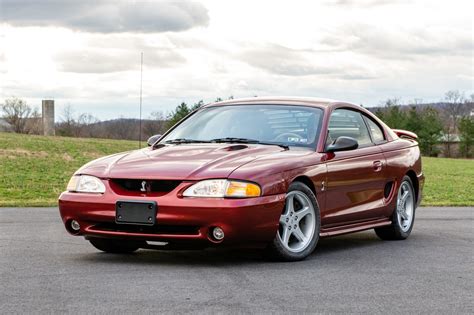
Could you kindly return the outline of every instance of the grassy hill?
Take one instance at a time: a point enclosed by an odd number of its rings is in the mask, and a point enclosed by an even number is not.
[[[138,143],[134,141],[106,140],[100,139],[56,137],[51,137],[28,135],[22,135],[10,133],[0,133],[0,206],[49,206],[56,205],[59,194],[64,191],[68,181],[74,171],[87,162],[96,158],[106,155],[138,148]]]
[[[10,133],[0,133],[0,206],[53,206],[57,204],[57,197],[64,190],[69,179],[75,170],[90,160],[106,155],[118,152],[136,149],[138,145],[136,141],[128,141],[80,138],[50,137],[14,134]],[[426,179],[423,205],[439,205],[474,206],[474,160],[464,160],[433,158],[424,158],[423,162]]]

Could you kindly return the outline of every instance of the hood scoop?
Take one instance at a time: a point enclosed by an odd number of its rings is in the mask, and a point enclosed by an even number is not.
[[[221,150],[228,151],[236,151],[246,149],[248,148],[248,146],[243,144],[239,144],[235,145],[231,145],[224,148]]]

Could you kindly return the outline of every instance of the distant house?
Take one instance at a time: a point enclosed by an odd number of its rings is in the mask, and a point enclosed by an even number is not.
[[[440,152],[438,156],[443,157],[453,157],[453,158],[461,156],[460,151],[460,142],[461,142],[460,138],[458,134],[453,134],[449,136],[445,134],[441,138],[440,136],[439,142],[436,146],[439,152]]]
[[[1,118],[0,119],[0,131],[12,131],[11,126],[5,119]]]

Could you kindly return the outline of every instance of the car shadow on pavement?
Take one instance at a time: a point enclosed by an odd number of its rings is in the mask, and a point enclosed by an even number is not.
[[[348,251],[352,249],[358,249],[371,246],[383,246],[384,242],[377,237],[373,231],[365,231],[357,233],[349,234],[339,236],[320,239],[318,246],[315,252],[319,255],[326,255],[333,254],[337,253],[341,251]]]
[[[274,261],[267,257],[264,249],[232,248],[211,248],[203,250],[154,250],[142,249],[132,254],[110,254],[98,252],[91,247],[90,253],[78,255],[75,259],[89,262],[103,263],[136,264],[177,265],[195,266],[220,265],[222,266],[240,264],[280,263],[282,262]],[[350,256],[350,253],[358,252],[362,249],[377,246],[384,246],[384,242],[377,238],[373,232],[370,231],[329,238],[320,239],[317,247],[314,253],[307,258],[305,262],[314,260],[331,259]]]

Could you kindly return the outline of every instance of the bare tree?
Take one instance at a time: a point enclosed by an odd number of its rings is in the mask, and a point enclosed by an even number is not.
[[[79,126],[79,128],[74,128],[76,133],[79,133],[75,136],[90,137],[94,137],[95,133],[97,133],[93,130],[92,126],[100,121],[95,117],[89,113],[83,113],[78,117],[78,121],[77,122]]]
[[[58,133],[63,136],[72,136],[79,133],[79,132],[75,130],[79,128],[79,127],[75,119],[74,118],[74,111],[71,105],[67,104],[63,109],[61,117],[61,122],[58,124],[57,129]]]
[[[143,128],[142,130],[145,137],[146,138],[158,134],[163,134],[166,130],[166,121],[163,112],[152,112],[150,116],[143,124]]]
[[[465,104],[465,116],[473,117],[474,113],[474,94],[471,94],[470,97],[470,99],[466,99]]]
[[[131,139],[138,140],[139,126],[138,128],[137,120],[132,120],[121,117],[121,118],[111,121],[107,128],[108,132],[110,138],[119,139]]]
[[[381,106],[385,107],[400,106],[401,104],[401,99],[397,97],[392,98],[386,99],[386,100],[381,102]]]
[[[15,97],[5,100],[4,104],[1,105],[1,107],[5,121],[10,124],[14,132],[19,133],[27,133],[27,122],[30,117],[32,113],[32,108],[23,100]]]
[[[63,122],[70,124],[72,124],[74,121],[75,123],[74,116],[74,110],[70,104],[67,104],[63,109],[61,117]]]
[[[461,117],[465,114],[464,111],[465,109],[464,94],[455,89],[450,91],[446,92],[442,108],[443,109],[444,123],[444,129],[446,144],[446,156],[451,157],[451,148],[450,144],[455,138],[455,136],[458,130],[458,123]]]
[[[32,110],[32,111],[29,118],[26,120],[25,127],[25,133],[33,134],[37,134],[38,135],[43,133],[43,125],[42,116],[36,108]]]

